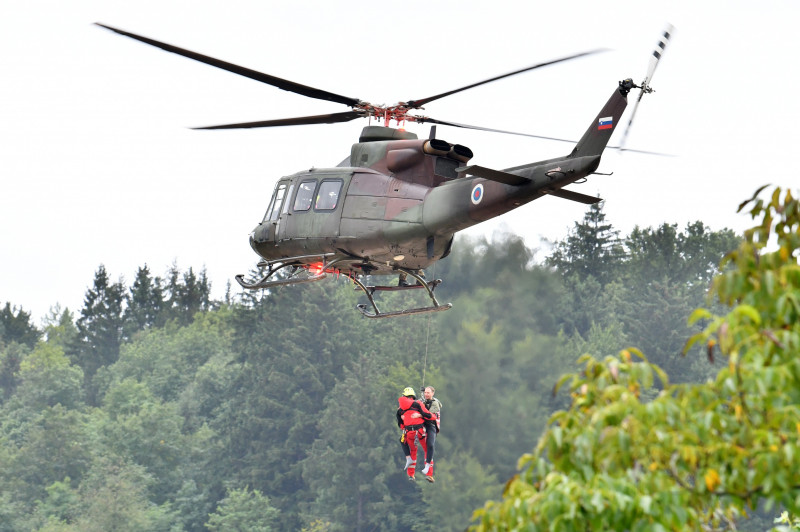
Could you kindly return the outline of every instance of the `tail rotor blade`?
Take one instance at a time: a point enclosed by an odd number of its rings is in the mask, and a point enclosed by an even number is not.
[[[646,79],[646,84],[650,82],[663,53],[667,46],[674,30],[674,25],[668,24],[655,48],[651,57]]]
[[[659,62],[669,42],[674,31],[674,25],[668,24],[654,49],[650,59],[647,74],[640,87],[640,91],[636,102],[631,113],[628,123],[621,139],[619,147],[620,151],[625,151],[625,143],[638,109],[639,104],[644,94],[654,91],[649,85]]]

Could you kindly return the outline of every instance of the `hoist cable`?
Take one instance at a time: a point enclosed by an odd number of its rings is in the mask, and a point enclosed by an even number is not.
[[[422,379],[422,384],[421,389],[424,389],[426,373],[428,353],[431,322],[432,317],[429,313],[428,318],[427,329],[426,334],[425,349],[423,366]],[[436,263],[434,263],[433,268],[433,277],[435,280],[435,275]]]

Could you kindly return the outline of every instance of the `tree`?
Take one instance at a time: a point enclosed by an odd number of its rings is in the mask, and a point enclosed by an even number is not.
[[[673,382],[687,382],[696,381],[695,375],[691,370],[691,361],[681,354],[686,338],[692,332],[686,323],[686,318],[695,308],[703,303],[705,290],[693,294],[690,286],[681,282],[671,282],[667,276],[659,280],[655,279],[643,286],[629,286],[625,304],[621,312],[622,316],[621,322],[627,337],[636,340],[642,351],[648,354],[648,359],[666,371]]]
[[[565,240],[557,243],[554,252],[546,259],[545,264],[555,269],[566,279],[573,277],[585,279],[591,276],[603,285],[613,279],[616,267],[621,263],[625,256],[624,249],[616,231],[611,224],[605,221],[605,214],[602,210],[604,202],[599,202],[590,206],[581,223],[576,222],[573,229]]]
[[[0,482],[10,482],[16,499],[29,506],[46,496],[45,488],[54,482],[61,481],[68,477],[77,482],[81,479],[91,460],[92,449],[86,427],[86,416],[78,411],[68,409],[58,404],[33,413],[28,408],[18,408],[11,412],[5,412],[2,440],[5,446],[9,447],[10,455],[3,465]]]
[[[74,318],[72,312],[68,309],[63,309],[57,304],[51,308],[43,320],[45,340],[48,344],[57,345],[66,350],[75,343],[78,332],[74,322]]]
[[[399,435],[394,429],[394,419],[387,410],[377,405],[392,404],[394,391],[400,389],[399,382],[388,383],[380,368],[389,364],[388,360],[361,355],[325,400],[326,407],[319,416],[319,437],[315,440],[303,465],[303,477],[316,497],[310,506],[310,516],[330,522],[330,531],[351,530],[359,532],[370,530],[396,530],[403,524],[402,513],[411,510],[399,501],[411,493],[413,487],[398,481],[401,472],[396,463],[399,452]]]
[[[209,519],[205,526],[210,532],[270,532],[274,530],[273,526],[279,514],[278,510],[271,506],[268,498],[257,490],[250,491],[248,487],[238,490],[234,489],[228,490],[227,494],[215,512],[209,515]]]
[[[46,488],[47,496],[42,501],[37,501],[33,519],[42,526],[38,530],[46,530],[50,529],[57,530],[66,528],[72,530],[69,526],[75,519],[80,511],[79,496],[76,489],[71,486],[71,480],[68,476],[62,481],[57,481]]]
[[[568,530],[715,530],[726,527],[761,504],[783,506],[792,514],[800,512],[800,375],[797,358],[800,341],[800,204],[789,191],[774,190],[769,200],[760,199],[761,189],[739,208],[751,205],[750,214],[761,222],[745,233],[745,241],[724,260],[731,268],[714,279],[713,292],[721,303],[733,306],[727,314],[718,317],[706,309],[695,310],[689,321],[706,320],[705,330],[689,338],[685,350],[698,343],[705,346],[709,359],[722,355],[728,362],[710,383],[670,385],[665,374],[633,348],[602,359],[588,355],[582,357],[583,371],[563,377],[560,382],[569,384],[573,401],[568,410],[555,413],[533,452],[521,458],[522,473],[507,485],[503,500],[476,512],[477,530],[497,529]],[[657,376],[664,383],[661,392],[648,391]],[[770,238],[775,238],[776,251],[767,251]]]
[[[202,311],[209,310],[211,305],[210,296],[211,286],[204,268],[198,277],[192,268],[182,274],[174,263],[170,269],[166,287],[167,298],[165,302],[165,309],[167,318],[177,320],[178,324],[185,325],[191,323],[196,313]]]
[[[276,290],[251,306],[236,308],[234,318],[236,331],[233,345],[238,356],[230,363],[237,364],[236,376],[226,390],[224,404],[220,405],[216,419],[210,425],[214,431],[225,436],[225,459],[233,462],[228,467],[235,467],[235,479],[238,485],[248,485],[270,497],[271,503],[281,511],[281,530],[297,530],[302,527],[300,509],[310,496],[302,476],[302,462],[319,433],[317,422],[326,398],[354,355],[358,338],[367,336],[353,333],[352,317],[340,311],[343,296],[353,303],[355,292],[338,290],[336,284],[317,283],[301,290],[291,287]],[[224,473],[227,463],[222,459],[215,467]],[[363,320],[357,322],[363,328]]]
[[[215,355],[230,355],[230,344],[233,331],[230,325],[230,313],[227,309],[213,313],[199,314],[195,321],[184,327],[179,327],[174,324],[161,328],[154,328],[142,331],[134,338],[121,346],[119,358],[116,363],[105,372],[103,378],[112,380],[98,384],[98,389],[102,391],[125,378],[133,378],[146,383],[150,390],[163,401],[175,401],[185,388],[195,379],[195,374],[199,368]]]
[[[15,343],[10,344],[12,345],[6,346],[0,345],[0,390],[2,390],[2,399],[6,399],[10,398],[16,389],[19,382],[19,372],[21,360],[29,350],[27,346]]]
[[[190,435],[183,434],[181,430],[182,421],[174,403],[163,403],[154,398],[146,385],[128,378],[112,387],[104,397],[102,414],[95,414],[95,425],[99,443],[106,452],[143,467],[149,475],[158,480],[151,489],[151,498],[159,503],[163,503],[180,488],[183,482],[181,467],[190,453],[194,442]]]
[[[590,205],[581,223],[576,222],[566,239],[556,243],[554,250],[544,263],[562,278],[565,289],[558,303],[554,305],[555,314],[568,334],[586,335],[594,323],[604,326],[614,322],[618,313],[614,305],[621,288],[617,283],[626,255],[617,231],[605,219],[605,215],[602,211],[603,202]]]
[[[10,303],[6,302],[5,306],[0,311],[0,344],[14,342],[26,345],[32,349],[42,334],[34,325],[30,323],[31,314],[20,308],[12,307]]]
[[[147,499],[147,486],[154,481],[141,467],[116,459],[100,457],[95,460],[90,471],[80,488],[82,512],[76,520],[77,529],[88,532],[121,531],[119,532],[160,531],[166,532],[173,529],[174,518],[170,513],[168,506],[156,506]]]
[[[54,343],[40,342],[35,349],[21,361],[18,377],[20,382],[16,391],[15,398],[26,408],[33,412],[37,412],[45,408],[60,405],[68,409],[80,409],[83,405],[83,373],[80,368],[71,364],[65,355],[62,347]]]
[[[719,270],[719,263],[725,255],[736,248],[740,240],[731,230],[712,231],[700,222],[688,223],[684,231],[679,231],[676,224],[663,224],[657,228],[635,229],[624,240],[629,253],[620,276],[626,292],[619,312],[627,336],[637,339],[639,347],[648,354],[648,359],[666,370],[673,382],[699,381],[705,372],[698,373],[690,362],[681,356],[685,335],[701,330],[696,326],[692,331],[685,325],[685,317],[695,308],[704,304],[711,279]]]
[[[501,492],[502,486],[498,481],[497,476],[491,472],[491,468],[482,464],[472,456],[462,450],[446,458],[436,470],[436,484],[427,488],[424,493],[425,503],[425,518],[420,520],[413,525],[413,530],[437,532],[461,532],[468,526],[471,510],[488,499],[498,496]]]
[[[111,365],[118,359],[120,347],[123,340],[123,313],[124,287],[122,282],[110,283],[105,267],[101,264],[95,275],[93,286],[87,291],[80,317],[77,322],[78,335],[67,353],[83,369],[88,391],[87,396],[90,403],[94,403],[96,391],[91,384],[91,380],[100,368]]]
[[[719,272],[719,265],[722,258],[739,244],[740,238],[728,229],[712,231],[700,221],[687,224],[685,231],[678,231],[677,224],[663,224],[656,228],[635,228],[625,239],[625,246],[628,251],[628,258],[625,265],[625,281],[638,285],[643,285],[651,280],[668,279],[672,282],[683,283],[691,287],[697,287],[704,293],[713,277]]]
[[[143,267],[138,268],[133,284],[130,288],[127,300],[127,307],[125,311],[125,319],[126,337],[131,337],[133,333],[163,324],[164,298],[161,278],[152,276],[146,263]]]

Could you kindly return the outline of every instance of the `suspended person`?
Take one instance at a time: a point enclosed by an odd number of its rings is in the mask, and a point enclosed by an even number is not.
[[[398,279],[398,287],[406,287],[411,286],[407,279],[409,275],[404,272],[400,272]],[[425,275],[424,270],[420,269],[421,270],[417,270],[417,274],[425,280]],[[422,284],[418,279],[415,284],[418,286],[422,286]]]
[[[424,399],[422,403],[425,407],[433,416],[429,419],[425,419],[424,424],[426,432],[426,441],[425,466],[421,472],[430,483],[435,481],[433,474],[434,466],[435,439],[440,429],[441,410],[442,404],[434,395],[436,389],[432,386],[428,386],[423,389],[423,395]]]
[[[406,458],[405,468],[410,480],[415,480],[415,472],[417,456],[417,441],[425,453],[426,449],[426,437],[424,421],[432,418],[432,415],[417,398],[412,387],[406,387],[398,399],[399,408],[396,413],[397,423],[402,431],[401,442]]]

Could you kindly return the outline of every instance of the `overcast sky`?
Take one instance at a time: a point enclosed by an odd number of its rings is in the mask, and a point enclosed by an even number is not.
[[[245,273],[258,261],[246,239],[262,216],[277,178],[308,168],[334,166],[346,156],[366,122],[237,131],[193,131],[189,127],[346,111],[343,105],[305,98],[151,47],[92,25],[100,22],[280,77],[362,100],[386,104],[422,98],[553,58],[601,47],[609,52],[527,73],[430,103],[424,114],[443,120],[558,137],[579,138],[623,77],[642,81],[656,39],[669,21],[677,29],[652,82],[656,92],[643,99],[627,147],[675,154],[672,158],[607,152],[598,171],[614,175],[594,177],[570,189],[605,198],[607,219],[624,235],[634,228],[701,220],[714,230],[749,228],[749,220],[734,211],[760,185],[800,186],[794,155],[800,143],[796,27],[800,17],[800,3],[792,1],[561,1],[320,1],[272,2],[248,0],[204,1],[6,1],[0,21],[0,236],[0,302],[10,301],[40,318],[57,302],[78,312],[98,266],[104,263],[112,278],[131,282],[137,267],[146,264],[160,276],[176,261],[180,269],[207,269],[217,298],[236,273]],[[571,145],[439,126],[437,137],[472,148],[476,165],[503,168],[567,154]],[[557,198],[544,198],[471,230],[472,235],[508,229],[524,235],[531,246],[542,247],[540,239],[560,240],[585,213],[585,206]],[[410,124],[406,128],[426,138],[430,126]]]

